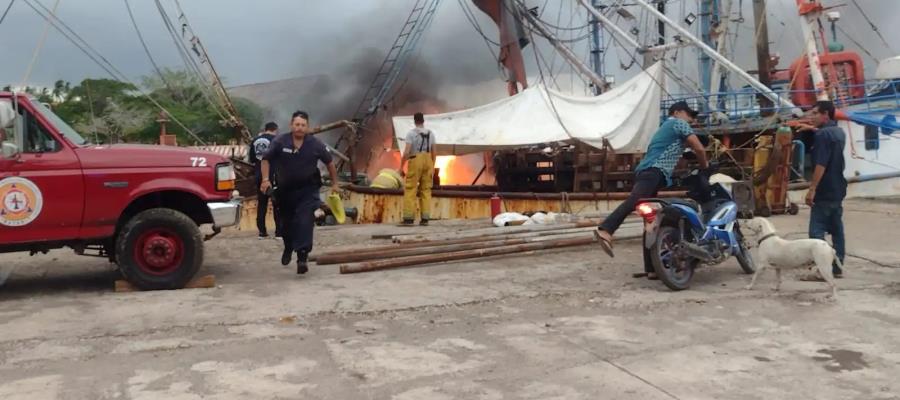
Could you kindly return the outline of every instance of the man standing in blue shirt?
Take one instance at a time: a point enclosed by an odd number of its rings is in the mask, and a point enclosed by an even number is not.
[[[249,160],[254,166],[256,182],[256,187],[259,188],[262,183],[261,162],[271,143],[274,140],[277,133],[278,125],[272,121],[265,124],[265,130],[258,135],[251,143],[249,147]],[[257,219],[258,235],[261,240],[268,237],[266,222],[266,217],[270,198],[269,194],[258,190],[257,193]],[[273,211],[276,228],[275,237],[281,238],[278,209],[275,205],[273,200]],[[274,169],[271,169],[270,174],[266,179],[270,180],[274,179]]]
[[[808,113],[812,126],[806,124],[800,128],[815,129],[812,151],[814,170],[810,185],[805,201],[811,208],[809,227],[809,238],[824,239],[826,233],[831,234],[833,246],[842,265],[845,257],[845,245],[844,228],[842,220],[842,203],[847,191],[847,182],[844,176],[845,161],[844,150],[846,143],[846,133],[835,123],[835,107],[831,101],[819,101]],[[833,268],[833,277],[842,279],[842,270],[835,264]]]
[[[629,214],[633,212],[639,199],[654,197],[661,188],[671,185],[671,177],[675,167],[682,155],[686,146],[690,147],[696,155],[701,167],[706,170],[708,163],[704,147],[690,125],[699,114],[683,101],[678,101],[669,107],[668,113],[669,117],[660,127],[654,135],[642,160],[636,168],[634,185],[629,197],[612,212],[601,224],[598,231],[601,247],[610,257],[614,256],[612,249],[612,239],[615,232]],[[645,270],[651,279],[656,278],[652,266],[645,262]]]

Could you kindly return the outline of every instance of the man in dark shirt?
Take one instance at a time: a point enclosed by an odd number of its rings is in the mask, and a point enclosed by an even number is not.
[[[275,122],[269,122],[265,124],[264,131],[259,134],[251,143],[249,147],[249,160],[254,165],[256,182],[257,189],[262,184],[261,162],[277,132],[278,126]],[[260,239],[268,237],[266,222],[266,218],[270,197],[267,193],[258,191],[257,196],[257,225]],[[275,238],[281,238],[278,210],[273,201],[273,211],[276,228]],[[269,180],[273,180],[270,170]]]
[[[272,142],[261,163],[262,182],[259,191],[266,192],[273,186],[269,178],[270,169],[274,168],[276,188],[275,197],[281,218],[284,247],[281,261],[286,267],[291,261],[293,252],[297,252],[297,274],[305,274],[308,270],[307,259],[313,245],[314,212],[322,204],[319,191],[322,181],[317,162],[326,163],[331,179],[333,192],[338,192],[337,172],[331,155],[324,144],[319,139],[307,134],[309,115],[303,111],[298,111],[293,114],[291,122],[291,133],[277,136]]]
[[[846,195],[847,182],[844,176],[845,161],[844,150],[846,143],[846,133],[834,122],[835,108],[831,101],[819,101],[809,113],[812,125],[805,128],[816,128],[814,144],[812,150],[814,169],[813,175],[805,201],[811,208],[809,228],[809,238],[824,239],[826,233],[831,234],[833,246],[842,265],[845,257],[845,245],[844,228],[842,220],[842,202]],[[835,264],[832,269],[835,278],[842,278],[842,270]]]

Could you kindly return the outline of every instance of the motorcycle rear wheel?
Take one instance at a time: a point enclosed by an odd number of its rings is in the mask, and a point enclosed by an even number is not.
[[[681,239],[677,227],[669,225],[665,225],[660,227],[655,243],[652,244],[650,251],[651,261],[658,277],[669,289],[676,291],[688,289],[695,269],[699,265],[699,260],[693,258],[685,259],[679,258],[675,253],[674,248]]]

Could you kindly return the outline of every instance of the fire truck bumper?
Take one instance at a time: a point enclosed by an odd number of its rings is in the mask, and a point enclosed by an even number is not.
[[[241,209],[242,205],[240,199],[235,199],[228,202],[223,202],[207,203],[213,222],[214,228],[222,228],[236,225],[240,222]]]

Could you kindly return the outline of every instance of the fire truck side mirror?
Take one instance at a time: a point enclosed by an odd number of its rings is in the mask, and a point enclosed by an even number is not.
[[[5,159],[13,159],[17,157],[19,153],[18,147],[15,143],[7,142],[2,142],[2,157]]]

